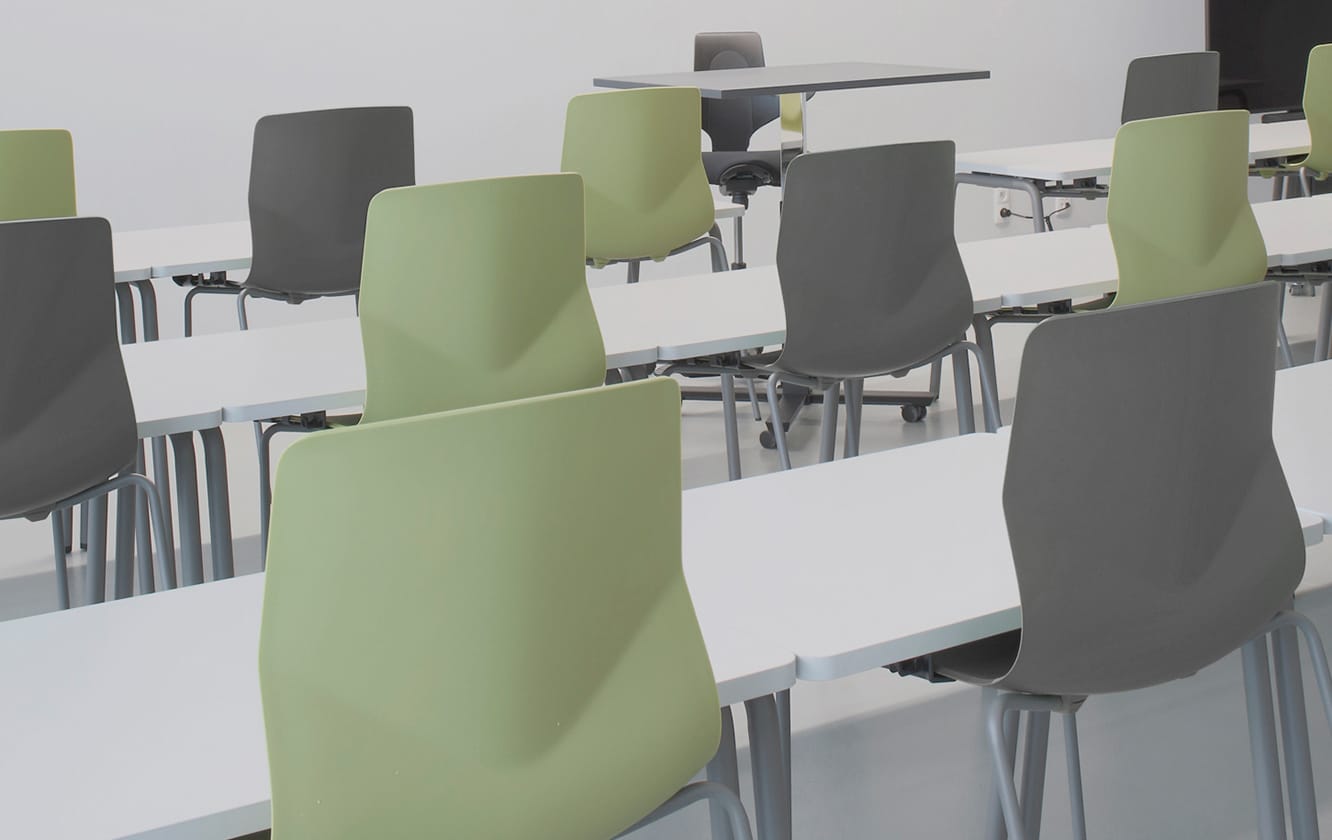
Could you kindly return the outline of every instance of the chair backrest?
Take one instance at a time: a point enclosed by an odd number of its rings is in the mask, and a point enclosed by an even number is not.
[[[1226,111],[1157,118],[1122,125],[1116,138],[1107,209],[1107,219],[1119,269],[1117,305],[1177,296],[1256,282],[1266,275],[1267,251],[1248,198],[1248,114],[1244,111]]]
[[[700,96],[697,88],[664,87],[592,93],[573,97],[567,109],[561,170],[583,175],[586,198],[586,256],[596,263],[639,258],[662,259],[671,251],[706,234],[714,223],[714,202],[701,159]]]
[[[384,191],[371,201],[367,220],[360,312],[367,376],[364,422],[417,415],[594,386],[605,380],[605,354],[585,275],[582,182],[577,174],[552,174],[401,188]]]
[[[1120,122],[1127,122],[1158,117],[1217,110],[1220,82],[1220,67],[1219,52],[1209,51],[1140,57],[1131,61],[1128,67]]]
[[[715,683],[682,571],[678,386],[659,379],[331,431],[293,443],[277,469],[259,661],[272,784],[274,838],[350,838],[493,837],[589,838],[614,836],[659,805],[705,764],[718,747],[720,720]]]
[[[789,165],[776,257],[786,316],[786,337],[779,366],[815,376],[854,377],[897,370],[915,364],[961,338],[971,322],[973,306],[970,288],[954,236],[954,144],[948,140],[804,154]]]
[[[71,134],[65,130],[52,129],[48,130],[16,130],[0,131],[0,222],[17,220],[68,217],[76,215],[74,163]]]
[[[760,128],[779,117],[780,109],[777,96],[757,96],[720,100],[702,99],[702,129],[711,137],[713,151],[748,151],[751,136]],[[694,45],[694,67],[696,71],[757,67],[765,65],[761,37],[758,32],[747,31],[743,32],[710,32],[696,34]]]
[[[1311,137],[1311,150],[1303,165],[1320,173],[1332,173],[1332,44],[1323,44],[1313,48],[1309,56],[1303,100],[1303,105]]]
[[[1305,555],[1299,522],[1271,437],[1274,376],[1273,354],[1280,290],[1274,283],[1047,320],[1035,329],[1024,350],[1003,498],[1022,602],[1023,622],[1020,652],[1001,685],[1021,690],[1075,695],[1132,689],[1185,676],[1233,651],[1287,604],[1303,574]]]
[[[354,293],[359,287],[366,212],[371,197],[384,189],[408,185],[415,182],[413,116],[408,107],[374,107],[328,110],[265,116],[256,123],[249,186],[249,204],[253,251],[247,285],[295,298]]]
[[[88,217],[0,223],[0,357],[6,361],[0,367],[0,517],[42,513],[53,504],[94,485],[133,463],[137,438],[136,419],[115,328],[114,275],[110,226],[105,219]]]

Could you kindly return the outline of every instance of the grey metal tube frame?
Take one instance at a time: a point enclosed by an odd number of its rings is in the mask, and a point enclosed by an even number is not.
[[[677,812],[690,805],[706,800],[715,808],[723,810],[728,818],[731,840],[751,840],[752,836],[747,816],[742,803],[737,795],[724,785],[713,782],[704,781],[687,784],[651,813],[616,837],[622,837],[640,828]]]
[[[955,175],[956,185],[964,184],[993,189],[1007,189],[1025,192],[1029,196],[1032,207],[1032,221],[1034,232],[1041,233],[1053,230],[1053,226],[1046,217],[1044,211],[1044,199],[1064,197],[1092,200],[1105,197],[1108,193],[1107,187],[1088,180],[1066,184],[1060,183],[1051,185],[1044,181],[998,174],[975,172],[968,173],[960,172]]]
[[[975,432],[974,405],[971,392],[970,370],[966,357],[967,352],[974,353],[979,366],[985,427],[988,432],[996,432],[1001,426],[993,367],[977,345],[968,341],[959,341],[915,366],[924,367],[951,356],[953,362],[955,391],[958,403],[958,422],[960,435]],[[837,389],[842,381],[817,380],[773,370],[768,377],[767,390],[770,413],[776,419],[779,413],[778,385],[783,381],[822,390],[824,394],[823,421],[821,431],[820,462],[831,461],[835,454]],[[859,454],[860,408],[861,398],[848,399],[848,424],[845,450],[847,458]],[[791,463],[783,423],[774,421],[773,431],[782,468],[791,469]],[[738,478],[738,452],[728,451],[728,457]],[[863,380],[857,379],[853,387],[856,397],[863,397]],[[728,424],[735,424],[734,401],[726,418]],[[727,433],[728,444],[739,433],[728,426]]]
[[[789,689],[776,694],[751,699],[744,702],[748,725],[757,830],[756,835],[760,840],[789,840],[792,836],[792,805],[790,763]],[[707,780],[726,786],[738,795],[739,785],[733,719],[730,707],[724,707],[722,711],[722,735],[717,753],[706,767]],[[728,816],[724,811],[714,807],[711,817],[713,838],[725,837]]]
[[[667,258],[684,253],[705,245],[709,246],[713,273],[729,270],[727,255],[722,241],[719,227],[714,223],[708,234],[673,250],[667,254]],[[627,269],[627,283],[634,284],[639,282],[641,264],[650,258],[638,258],[623,260],[612,260],[602,265],[625,264]]]

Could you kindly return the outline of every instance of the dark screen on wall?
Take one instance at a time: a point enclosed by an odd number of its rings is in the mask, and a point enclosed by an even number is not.
[[[1308,53],[1316,44],[1332,42],[1332,0],[1208,0],[1208,48],[1220,52],[1222,85],[1221,107],[1245,107],[1252,111],[1291,110],[1300,108]]]

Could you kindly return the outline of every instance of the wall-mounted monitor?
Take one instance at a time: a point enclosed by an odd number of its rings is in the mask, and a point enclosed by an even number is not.
[[[1221,107],[1246,108],[1251,111],[1300,110],[1308,53],[1314,45],[1332,42],[1332,0],[1207,0],[1207,48],[1219,52],[1221,65]]]

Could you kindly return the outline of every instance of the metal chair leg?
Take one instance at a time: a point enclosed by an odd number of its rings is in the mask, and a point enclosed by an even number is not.
[[[1242,656],[1255,791],[1259,837],[1263,840],[1283,840],[1285,836],[1284,802],[1277,756],[1275,721],[1272,699],[1266,635],[1262,635],[1242,646]]]
[[[1009,840],[1025,840],[1025,832],[1015,785],[1013,765],[1011,761],[1005,729],[1005,718],[1008,711],[1005,695],[996,693],[988,699],[985,717],[987,738],[994,767],[997,791],[1005,825]]]
[[[762,418],[757,393],[757,389],[753,377],[749,376],[743,377],[747,390],[754,422],[761,422]]]
[[[724,371],[720,376],[725,441],[729,480],[733,481],[741,479],[741,467],[739,450],[737,412],[734,388],[734,374]]]
[[[772,374],[768,379],[766,387],[773,436],[779,456],[780,465],[783,470],[791,470],[791,463],[787,443],[785,429],[781,419],[778,389],[780,378],[777,374]]]
[[[837,422],[840,386],[840,381],[835,381],[823,391],[822,419],[820,426],[821,435],[820,454],[820,464],[834,460],[837,434]]]
[[[242,289],[237,295],[236,305],[237,307],[238,325],[241,330],[248,330],[249,326],[246,305],[246,301],[250,295],[250,289]]]
[[[1087,840],[1085,805],[1080,765],[1080,751],[1076,718],[1077,709],[1074,709],[1063,715],[1064,723],[1064,735],[1073,840]]]
[[[845,385],[845,399],[847,410],[846,427],[844,441],[844,458],[858,457],[861,437],[861,422],[863,411],[863,395],[864,379],[847,379]]]
[[[733,717],[730,707],[723,707],[721,711],[722,731],[717,752],[707,766],[705,772],[707,781],[720,784],[739,795],[739,779]],[[731,828],[729,815],[724,807],[714,803],[711,808],[712,837],[716,840],[722,840],[730,835]]]
[[[965,341],[962,345],[976,356],[982,392],[982,404],[985,421],[986,431],[991,433],[996,432],[1002,427],[1002,420],[992,359],[977,345]]]
[[[54,510],[49,516],[52,532],[52,542],[54,555],[58,606],[61,610],[69,609],[71,605],[67,568],[64,528],[66,510]]]
[[[1050,715],[1049,711],[1029,711],[1027,715],[1027,727],[1023,759],[1021,806],[1028,840],[1039,840],[1043,807]]]
[[[650,814],[617,836],[621,837],[697,802],[706,801],[723,811],[728,818],[731,840],[752,840],[752,834],[747,816],[739,797],[723,785],[711,782],[695,782],[684,787]]]
[[[957,403],[959,435],[965,435],[975,433],[975,426],[974,405],[972,395],[970,369],[967,357],[967,348],[960,346],[951,354],[951,359],[954,378],[955,397]]]

